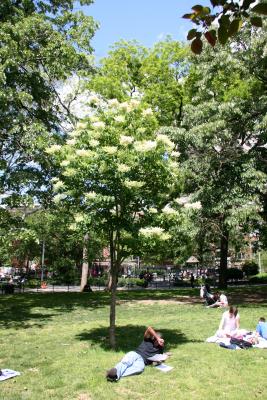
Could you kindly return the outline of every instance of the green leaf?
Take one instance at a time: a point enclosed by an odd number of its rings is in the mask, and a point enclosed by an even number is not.
[[[216,32],[215,30],[211,30],[205,33],[205,37],[211,46],[214,47],[216,43],[217,38],[216,36]]]
[[[218,39],[221,44],[224,45],[227,41],[229,37],[228,32],[225,26],[224,25],[220,25],[218,29]]]
[[[228,36],[232,36],[236,34],[241,28],[242,24],[242,20],[239,18],[232,20],[229,26],[228,32]]]
[[[195,37],[196,37],[197,30],[196,29],[192,29],[188,32],[187,36],[187,40],[191,40]]]
[[[200,38],[196,38],[192,41],[191,45],[191,49],[194,54],[201,54],[203,46],[203,43],[201,39]]]
[[[203,6],[199,5],[196,5],[192,7],[192,11],[193,10],[197,13],[201,13],[203,9]]]
[[[196,14],[193,13],[189,14],[184,14],[182,17],[182,18],[187,19],[193,19],[195,15]]]
[[[215,7],[219,5],[219,1],[217,0],[210,0],[211,3],[213,7]]]
[[[267,3],[259,3],[261,4],[258,4],[254,7],[250,10],[253,12],[264,15],[267,15]]]
[[[210,14],[211,10],[209,7],[203,7],[203,9],[201,13],[203,15],[205,15]]]
[[[260,17],[252,17],[251,16],[250,21],[253,26],[260,27],[262,27],[263,23],[262,25],[262,18]]]
[[[242,5],[242,9],[247,10],[252,3],[254,3],[255,0],[244,0]]]

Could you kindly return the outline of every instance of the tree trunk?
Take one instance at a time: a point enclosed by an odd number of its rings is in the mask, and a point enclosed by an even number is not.
[[[83,254],[83,258],[82,271],[80,287],[80,291],[83,292],[87,284],[88,276],[88,269],[89,271],[88,262],[88,244],[89,236],[87,232],[84,237]]]
[[[227,288],[227,259],[228,255],[229,237],[229,233],[228,229],[224,226],[222,230],[221,240],[220,251],[220,260],[219,281],[219,289],[223,289]]]
[[[117,264],[115,260],[115,255],[113,237],[113,231],[110,236],[110,255],[111,265],[110,272],[111,292],[110,313],[110,320],[109,335],[110,345],[112,349],[115,349],[116,345],[115,331],[116,325],[115,326],[116,314],[116,298],[117,278],[118,274],[117,273]]]

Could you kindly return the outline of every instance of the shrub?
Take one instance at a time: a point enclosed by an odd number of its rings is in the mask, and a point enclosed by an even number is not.
[[[249,277],[249,283],[258,284],[262,283],[266,284],[267,282],[267,273],[261,273],[263,274],[258,274],[254,276]]]
[[[247,261],[243,264],[242,269],[242,270],[245,274],[247,276],[257,275],[259,271],[259,268],[257,263],[253,261]]]
[[[243,278],[243,271],[237,268],[229,268],[228,270],[227,268],[227,272],[226,274],[227,280],[242,280]]]
[[[37,287],[39,288],[41,283],[40,280],[36,279],[29,279],[31,280],[27,280],[25,286],[29,287],[30,288],[37,288]]]

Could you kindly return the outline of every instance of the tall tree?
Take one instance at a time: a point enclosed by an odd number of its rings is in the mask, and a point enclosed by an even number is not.
[[[163,228],[155,226],[154,217],[155,208],[159,213],[168,200],[169,194],[179,192],[178,167],[173,150],[173,143],[164,135],[156,133],[158,124],[151,108],[146,108],[136,100],[121,103],[113,99],[106,103],[102,101],[95,115],[78,125],[76,130],[72,132],[65,146],[55,146],[47,150],[59,162],[62,169],[59,178],[54,181],[54,189],[57,193],[55,200],[69,203],[77,209],[76,224],[89,223],[93,220],[108,240],[110,249],[111,267],[110,343],[115,347],[115,313],[117,281],[123,259],[129,255],[135,253],[136,244],[141,228],[148,230],[150,234],[167,241],[170,236],[165,233]]]
[[[261,196],[265,192],[266,172],[259,164],[258,159],[262,156],[266,142],[266,112],[267,108],[266,85],[266,71],[263,67],[266,61],[266,57],[262,58],[266,41],[266,31],[264,27],[256,38],[251,35],[249,29],[243,31],[233,46],[212,50],[207,47],[199,57],[193,57],[191,73],[188,78],[188,92],[191,101],[185,107],[184,118],[180,129],[171,131],[181,154],[181,160],[187,172],[186,184],[188,192],[195,193],[195,199],[200,200],[202,205],[201,214],[206,227],[214,227],[220,238],[221,257],[220,262],[220,287],[226,287],[226,276],[229,236],[233,227],[246,228],[249,219],[253,220],[257,218],[262,207]],[[255,64],[255,70],[251,67]]]
[[[91,17],[86,17],[81,11],[73,12],[74,0],[2,0],[0,6],[0,36],[1,40],[0,59],[0,194],[23,193],[28,192],[36,195],[42,188],[43,179],[49,167],[43,155],[43,151],[49,142],[51,136],[55,137],[57,141],[62,141],[63,123],[66,118],[71,119],[71,115],[67,107],[61,102],[59,91],[62,82],[72,75],[84,71],[90,72],[92,69],[89,57],[92,51],[90,41],[97,26]],[[91,4],[92,0],[82,0],[80,4]]]

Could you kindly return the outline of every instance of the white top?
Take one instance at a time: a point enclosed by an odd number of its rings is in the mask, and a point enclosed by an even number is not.
[[[236,316],[232,315],[231,317],[229,311],[225,311],[222,316],[221,322],[220,323],[219,330],[223,330],[226,332],[232,332],[239,328],[239,323],[240,317],[238,313]]]
[[[228,300],[226,296],[227,295],[221,294],[219,300],[221,304],[222,302],[222,305],[227,306],[228,304]]]

